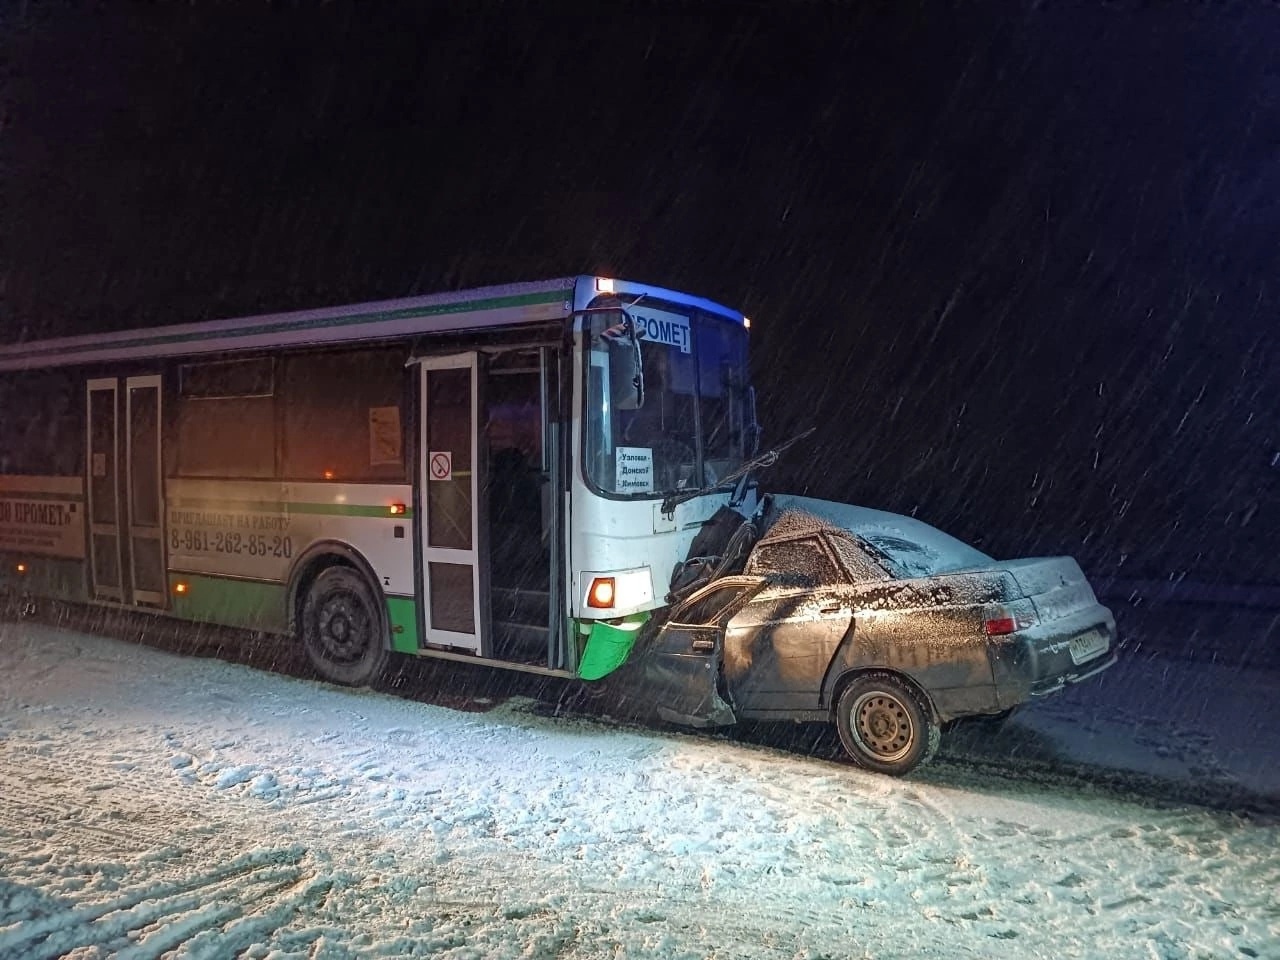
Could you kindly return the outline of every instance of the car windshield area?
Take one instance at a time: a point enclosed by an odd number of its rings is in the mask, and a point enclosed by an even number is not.
[[[743,463],[746,453],[747,330],[730,320],[673,305],[646,301],[621,309],[595,308],[585,316],[586,380],[584,422],[585,473],[590,483],[603,493],[620,496],[651,497],[714,485]]]

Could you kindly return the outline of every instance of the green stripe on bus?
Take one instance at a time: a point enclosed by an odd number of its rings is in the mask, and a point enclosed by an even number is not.
[[[241,512],[278,514],[283,513],[340,516],[374,517],[398,519],[412,519],[413,509],[406,505],[404,513],[392,514],[387,505],[337,504],[273,501],[226,500],[202,498],[178,498],[168,501],[171,509],[216,509]]]
[[[84,496],[80,493],[60,493],[54,492],[22,490],[0,487],[0,497],[18,500],[84,502]]]
[[[413,598],[393,597],[386,597],[389,622],[391,626],[391,644],[393,650],[403,653],[416,653],[419,649],[416,602]]]
[[[104,343],[100,349],[111,350],[218,339],[218,340],[273,333],[284,330],[314,330],[404,319],[480,312],[524,306],[533,306],[564,301],[571,295],[571,291],[561,289],[471,301],[462,301],[360,314],[318,318],[308,321],[282,320],[271,323],[260,323],[224,330],[150,336]],[[5,354],[4,359],[32,358],[65,352],[68,348],[65,344],[40,350],[20,351]]]
[[[245,580],[197,574],[170,572],[169,577],[171,611],[175,616],[189,621],[215,623],[227,626],[284,633],[287,629],[286,586],[279,583]],[[392,649],[404,653],[415,653],[419,650],[416,600],[408,597],[387,597],[386,601],[391,632]],[[176,589],[180,583],[185,588],[180,592]]]
[[[287,630],[286,586],[280,583],[243,580],[188,573],[171,573],[169,577],[171,610],[173,614],[183,619],[249,629],[282,632]],[[177,588],[180,583],[186,586],[180,593]]]

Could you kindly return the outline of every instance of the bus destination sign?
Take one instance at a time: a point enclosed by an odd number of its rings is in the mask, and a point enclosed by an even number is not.
[[[684,354],[689,354],[691,350],[690,320],[688,316],[642,306],[630,308],[629,312],[634,319],[645,341],[676,347]]]

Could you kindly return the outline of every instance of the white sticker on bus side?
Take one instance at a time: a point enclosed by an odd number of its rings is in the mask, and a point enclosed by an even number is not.
[[[86,556],[83,515],[82,484],[79,477],[0,476],[0,549],[20,554],[43,555],[81,559]]]
[[[429,451],[428,460],[430,479],[434,481],[449,481],[453,479],[452,462],[452,451]]]
[[[616,447],[616,476],[615,489],[617,493],[645,493],[652,492],[654,488],[653,453],[652,448]]]
[[[658,343],[679,348],[682,353],[689,354],[691,350],[690,319],[686,316],[666,311],[643,307],[637,307],[628,309],[639,327],[645,341]]]
[[[369,407],[369,430],[370,448],[369,461],[371,465],[399,464],[402,460],[400,411],[398,406]]]
[[[301,553],[310,540],[305,532],[301,537],[285,502],[241,504],[232,502],[222,505],[193,508],[171,504],[167,514],[170,568],[184,571],[239,576],[258,580],[281,581],[286,578],[293,558]]]

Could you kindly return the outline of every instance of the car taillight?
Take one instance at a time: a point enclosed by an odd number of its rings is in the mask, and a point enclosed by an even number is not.
[[[988,636],[1004,636],[1035,625],[1038,621],[1032,603],[1028,600],[1007,604],[989,604],[984,608],[982,626],[984,634]]]

